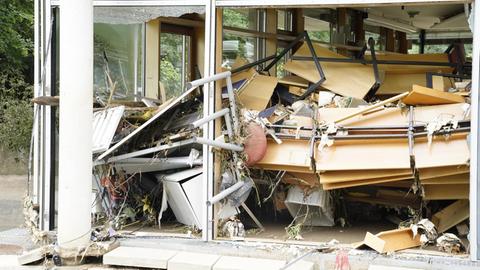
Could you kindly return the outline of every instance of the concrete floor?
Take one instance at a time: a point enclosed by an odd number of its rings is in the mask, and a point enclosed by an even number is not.
[[[20,227],[23,223],[23,199],[26,194],[27,186],[26,180],[28,176],[24,175],[0,175],[0,231],[16,228]]]

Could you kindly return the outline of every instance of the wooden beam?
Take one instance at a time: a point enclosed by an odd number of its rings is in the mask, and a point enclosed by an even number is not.
[[[466,102],[462,96],[451,93],[445,92],[438,90],[418,85],[412,85],[412,89],[406,97],[402,99],[403,103],[410,105],[437,105],[444,104],[461,103]]]
[[[407,36],[405,32],[397,31],[396,30],[395,35],[398,43],[398,47],[397,52],[405,54],[409,53],[408,52],[408,45]]]
[[[364,21],[364,17],[365,13],[361,11],[355,11],[354,22],[355,43],[356,46],[362,46],[366,43],[365,38]]]
[[[394,30],[388,28],[384,28],[385,30],[385,41],[386,39],[385,49],[386,51],[395,52],[395,45]]]
[[[160,20],[152,20],[146,23],[145,36],[146,40],[145,41],[145,79],[146,77],[145,86],[145,97],[155,99],[159,99],[160,65]]]
[[[440,211],[434,214],[432,218],[432,221],[435,225],[439,234],[444,232],[465,220],[469,217],[469,200],[458,200]]]

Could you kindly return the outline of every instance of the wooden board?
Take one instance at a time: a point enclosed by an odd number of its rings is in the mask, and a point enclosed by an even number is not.
[[[360,180],[370,180],[387,177],[402,176],[410,176],[412,173],[410,169],[399,169],[397,170],[361,170],[339,171],[328,171],[320,174],[320,183],[332,183],[353,181]]]
[[[420,235],[418,234],[413,238],[413,231],[409,228],[404,228],[402,229],[398,229],[387,231],[381,232],[375,235],[367,232],[363,243],[368,246],[380,253],[389,253],[401,250],[419,246],[421,245],[420,239]]]
[[[289,75],[278,79],[278,83],[287,85],[291,86],[295,86],[303,88],[307,88],[308,86],[308,81],[298,76],[294,75]]]
[[[413,84],[424,86],[427,87],[426,77],[426,73],[418,73],[414,74],[385,74],[382,80],[381,85],[377,92],[377,95],[392,95],[401,93],[410,89]],[[435,76],[432,78],[433,84],[433,88],[440,90],[446,90],[453,86],[449,79],[443,77]]]
[[[274,168],[278,168],[281,170],[285,170],[290,171],[289,167],[293,167],[300,168],[304,171],[308,172],[310,169],[310,163],[311,163],[309,155],[310,151],[310,145],[308,141],[300,140],[283,140],[283,144],[278,144],[274,141],[269,139],[267,142],[267,150],[265,155],[263,159],[259,161],[256,165],[258,167],[267,169]]]
[[[321,85],[324,88],[341,95],[363,99],[375,82],[375,80],[372,68],[358,63],[334,63],[322,62],[321,67],[327,80]],[[312,83],[316,83],[321,79],[313,61],[298,61],[294,60],[286,62],[284,69]],[[325,48],[319,46],[315,44],[315,49],[317,56],[322,57],[346,58]],[[295,54],[295,56],[311,56],[305,43]]]
[[[416,73],[435,72],[439,71],[445,73],[450,73],[453,71],[453,67],[439,66],[411,65],[380,64],[378,64],[379,69],[384,71],[387,73],[400,73],[407,74]],[[394,60],[401,61],[415,61],[430,62],[449,63],[448,54],[439,54],[376,54],[377,60],[385,60],[390,61]],[[371,55],[365,55],[365,59],[371,60]]]
[[[414,148],[416,167],[420,169],[425,168],[440,167],[457,165],[459,166],[468,164],[470,156],[468,143],[466,138],[467,134],[452,134],[448,140],[447,140],[442,136],[434,138],[432,143],[429,147],[426,138],[416,139],[415,141]]]
[[[402,99],[403,103],[410,105],[436,105],[443,104],[462,103],[465,101],[464,98],[458,95],[438,90],[417,85],[413,85],[411,90],[407,97]]]
[[[267,106],[275,88],[277,84],[277,78],[275,77],[261,75],[257,74],[242,88],[238,91],[238,102],[246,108],[254,110],[260,111],[264,110]]]
[[[464,173],[468,173],[470,170],[469,166],[464,165],[462,166],[449,166],[432,168],[428,168],[420,169],[419,172],[419,176],[420,180],[424,180],[427,179],[440,177],[444,176],[455,175]]]
[[[410,169],[410,163],[407,140],[395,140],[397,139],[387,140],[371,139],[369,140],[336,141],[332,146],[325,148],[322,152],[318,152],[316,156],[316,169],[320,171],[355,170],[365,170],[406,169]]]
[[[363,180],[350,181],[346,182],[328,183],[322,184],[324,190],[331,190],[336,189],[353,187],[360,186],[376,184],[390,182],[394,182],[404,180],[411,178],[412,177],[400,176],[390,176],[392,177],[387,177],[375,179]]]
[[[469,199],[469,184],[445,184],[443,185],[428,185],[424,186],[424,200],[450,200]]]
[[[470,177],[470,173],[465,173],[463,174],[451,175],[432,178],[421,180],[421,184],[424,185],[432,185],[453,184],[469,184]]]
[[[444,232],[465,220],[469,217],[469,200],[458,200],[440,211],[436,213],[432,216],[432,221],[435,225],[439,234]]]

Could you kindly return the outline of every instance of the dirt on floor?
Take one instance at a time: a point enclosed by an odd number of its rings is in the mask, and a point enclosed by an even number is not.
[[[16,228],[20,227],[23,223],[23,199],[26,193],[27,189],[27,175],[0,175],[0,231]]]

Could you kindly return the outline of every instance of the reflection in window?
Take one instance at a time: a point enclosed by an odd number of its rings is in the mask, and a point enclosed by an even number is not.
[[[185,89],[186,82],[190,81],[189,75],[190,73],[190,56],[191,46],[190,42],[191,42],[190,36],[170,33],[161,33],[160,50],[160,92],[165,95],[167,101],[170,98],[179,96]]]
[[[257,60],[257,38],[253,37],[242,36],[238,36],[231,34],[226,33],[224,36],[223,45],[223,62],[222,66],[227,67],[231,67],[238,57],[239,58],[245,59],[249,62],[253,62]]]
[[[281,10],[277,10],[277,29],[285,31],[289,31],[289,32],[293,31],[293,14],[291,10],[285,10],[279,9]]]
[[[142,93],[143,85],[142,81],[143,73],[143,24],[115,24],[95,23],[94,28],[94,94],[97,100],[107,102],[113,91],[112,99],[134,100],[135,96]]]

